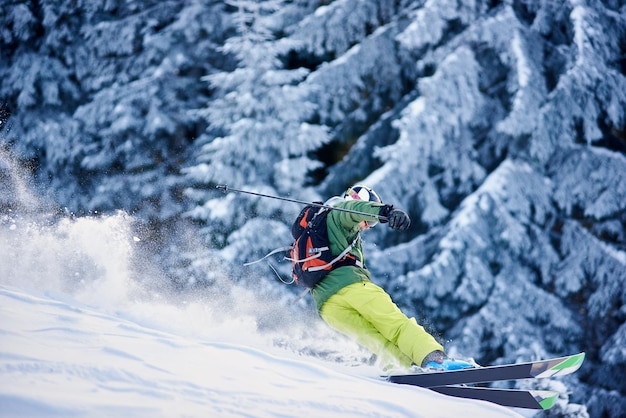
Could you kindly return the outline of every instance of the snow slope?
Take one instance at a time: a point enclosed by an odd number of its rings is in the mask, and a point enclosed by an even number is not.
[[[131,231],[132,219],[124,213],[101,217],[56,217],[36,211],[20,213],[9,211],[0,215],[0,417],[322,417],[446,417],[475,416],[485,418],[517,415],[513,410],[483,402],[451,398],[424,389],[391,384],[381,380],[374,366],[349,366],[341,362],[307,356],[299,350],[276,344],[276,333],[288,341],[298,340],[296,329],[284,327],[276,318],[285,316],[284,307],[260,298],[253,290],[230,288],[219,286],[216,292],[188,301],[177,294],[146,285],[141,280],[154,275],[149,262],[138,256],[134,245],[142,240]],[[338,351],[343,351],[343,345],[334,343],[313,326],[297,321],[298,326],[308,326],[316,339]],[[269,310],[278,324],[270,333],[259,325]],[[145,276],[136,277],[138,270]]]
[[[400,386],[379,381],[372,370],[325,366],[315,361],[276,356],[252,347],[186,337],[147,327],[122,317],[82,304],[63,294],[40,293],[0,284],[0,417],[73,416],[159,417],[232,416],[275,417],[333,416],[438,417],[478,416],[484,418],[516,415],[512,410],[481,402],[455,399],[436,394],[424,389]]]

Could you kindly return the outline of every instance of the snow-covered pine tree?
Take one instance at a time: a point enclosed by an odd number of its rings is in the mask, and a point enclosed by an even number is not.
[[[294,219],[301,207],[276,200],[245,195],[224,194],[215,190],[214,186],[225,184],[235,188],[277,196],[287,196],[302,200],[319,200],[319,196],[307,187],[309,172],[319,167],[320,163],[310,158],[308,153],[320,147],[328,140],[327,128],[315,122],[314,109],[308,98],[309,90],[299,84],[310,74],[306,68],[285,69],[282,59],[295,44],[287,39],[275,39],[276,35],[271,29],[281,11],[282,1],[255,1],[237,0],[229,3],[234,7],[232,18],[237,24],[236,34],[225,41],[222,51],[236,58],[239,64],[237,68],[206,76],[213,93],[211,104],[198,112],[208,123],[208,128],[196,143],[196,163],[185,170],[188,182],[197,186],[187,192],[199,204],[187,214],[203,224],[203,232],[211,244],[222,249],[222,255],[237,264],[252,260],[275,248],[289,243],[290,236],[287,224]]]
[[[395,138],[389,131],[389,115],[383,123],[376,122],[385,114],[392,114],[394,106],[414,87],[414,68],[397,49],[395,37],[408,23],[404,12],[411,2],[397,2],[391,1],[365,2],[357,0],[338,0],[322,6],[300,22],[288,28],[290,38],[301,41],[300,47],[292,52],[296,58],[315,70],[306,82],[314,87],[315,95],[313,99],[322,122],[331,127],[331,142],[317,152],[326,165],[335,165],[335,169],[314,174],[314,181],[322,183],[320,189],[327,195],[340,193],[349,184],[364,177],[381,163],[372,151],[374,146],[386,145]]]
[[[212,72],[211,61],[216,62],[215,42],[220,43],[221,21],[218,12],[224,5],[201,6],[195,2],[138,2],[82,1],[70,3],[56,0],[44,0],[33,4],[2,2],[2,60],[0,67],[0,93],[10,114],[1,140],[11,146],[18,157],[35,161],[39,181],[50,188],[59,204],[74,212],[107,211],[123,208],[150,220],[165,220],[182,211],[178,196],[177,168],[186,155],[186,148],[204,123],[187,110],[203,105],[208,92],[198,75]]]
[[[343,154],[337,148],[345,148],[407,91],[401,58],[394,55],[396,34],[407,22],[393,23],[402,9],[397,3],[342,0],[317,8],[314,14],[306,1],[302,5],[284,4],[280,9],[271,2],[232,2],[241,16],[235,18],[247,25],[240,26],[239,36],[228,40],[224,48],[239,57],[242,66],[228,73],[216,74],[208,77],[217,98],[203,113],[209,123],[209,129],[199,142],[199,164],[187,170],[190,179],[205,185],[224,183],[272,194],[277,192],[308,200],[319,198],[302,186],[321,179],[312,173],[321,166],[306,159],[290,157],[282,162],[283,166],[279,171],[274,162],[285,158],[285,151],[299,157],[311,153],[328,164],[337,161]],[[252,199],[249,196],[228,196],[226,199],[212,191],[208,194],[198,189],[189,192],[201,204],[190,212],[192,217],[204,221],[204,231],[217,246],[228,246],[224,252],[243,262],[258,254],[249,244],[252,232],[231,234],[233,228],[239,229],[249,217],[270,217],[289,224],[296,212],[282,203]],[[343,175],[327,186],[324,195],[340,193],[346,185],[358,178],[353,169],[343,171]],[[270,42],[267,28],[275,27],[279,20],[287,25],[282,29],[287,36]],[[371,169],[377,162],[371,153],[359,159],[361,173]],[[267,238],[267,230],[283,231],[275,227],[256,227]],[[265,251],[275,246],[276,240],[264,239]],[[309,15],[301,19],[292,18],[309,10]],[[295,138],[307,137],[305,144]],[[348,22],[334,27],[335,22]],[[376,139],[385,140],[383,133]],[[283,162],[294,160],[286,167]],[[340,61],[333,58],[342,54]],[[326,31],[332,25],[336,30]],[[389,28],[381,27],[392,22]]]
[[[435,330],[445,331],[451,350],[484,358],[488,362],[586,349],[593,369],[583,378],[601,386],[587,405],[593,415],[621,416],[626,406],[609,391],[619,385],[607,375],[608,371],[624,376],[625,356],[613,344],[623,340],[625,268],[624,238],[626,168],[624,164],[624,42],[624,7],[613,3],[581,2],[542,2],[497,4],[490,10],[478,2],[473,9],[447,7],[446,2],[429,2],[414,12],[415,21],[398,39],[416,56],[418,69],[431,68],[432,74],[418,79],[420,94],[405,111],[395,126],[399,131],[399,141],[379,151],[385,164],[365,180],[389,191],[388,178],[396,178],[394,200],[418,209],[416,214],[432,228],[409,243],[390,248],[370,259],[370,268],[381,277],[387,276],[390,289],[401,304],[431,320]],[[575,403],[586,401],[573,386]],[[572,415],[587,413],[573,408]],[[466,195],[461,206],[455,203]]]
[[[1,2],[0,7],[0,96],[10,117],[1,127],[0,144],[11,147],[16,158],[27,161],[38,179],[38,184],[52,196],[59,206],[77,214],[110,212],[122,209],[133,214],[142,226],[138,245],[144,263],[164,268],[175,286],[199,282],[213,283],[219,268],[208,269],[202,273],[198,265],[213,265],[205,247],[193,245],[193,233],[177,215],[185,210],[179,169],[189,157],[189,146],[206,125],[192,110],[204,106],[210,93],[200,77],[231,64],[216,50],[229,23],[222,13],[224,2],[168,1],[76,1],[43,0],[39,2]],[[147,275],[149,281],[159,275]]]

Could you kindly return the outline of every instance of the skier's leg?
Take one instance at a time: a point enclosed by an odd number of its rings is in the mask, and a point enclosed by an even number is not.
[[[367,320],[356,310],[347,303],[344,296],[335,294],[325,302],[320,311],[320,315],[328,325],[343,334],[353,339],[360,345],[368,349],[377,356],[377,360],[382,368],[392,368],[399,366],[407,368],[411,366],[412,360],[400,351],[396,344],[393,343],[386,338]]]
[[[352,307],[386,339],[399,349],[403,354],[411,359],[415,364],[420,365],[425,357],[434,350],[443,350],[443,347],[412,318],[408,318],[396,305],[382,288],[370,282],[364,282],[348,286],[337,293],[344,299],[344,303]]]

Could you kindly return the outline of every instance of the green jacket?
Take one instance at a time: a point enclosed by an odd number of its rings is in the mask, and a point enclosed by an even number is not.
[[[334,269],[316,286],[311,291],[312,296],[319,311],[324,303],[333,295],[342,288],[356,282],[370,281],[370,275],[366,267],[361,243],[359,239],[350,252],[363,263],[363,267],[351,266],[345,266]],[[358,224],[362,221],[374,221],[378,219],[374,216],[365,216],[341,211],[331,210],[327,217],[327,227],[331,252],[335,256],[340,254],[354,239],[361,232]],[[382,204],[367,201],[349,200],[338,203],[335,207],[348,209],[378,216]]]

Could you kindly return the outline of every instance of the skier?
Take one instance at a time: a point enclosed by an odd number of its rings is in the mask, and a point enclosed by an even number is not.
[[[424,368],[430,368],[451,370],[474,367],[472,363],[448,358],[442,346],[412,318],[408,318],[396,305],[391,298],[382,288],[371,282],[369,273],[364,264],[364,257],[360,239],[349,252],[360,261],[360,265],[336,267],[325,278],[310,291],[323,320],[334,329],[348,336],[377,355],[379,364],[386,369],[398,366],[409,368],[414,365]],[[365,185],[355,185],[347,190],[342,197],[332,197],[326,204],[334,207],[372,214],[371,217],[343,211],[331,210],[327,218],[327,228],[331,251],[333,255],[339,254],[354,240],[355,236],[377,224],[379,215],[386,218],[385,222],[394,230],[406,230],[410,224],[409,216],[403,211],[383,203],[375,191]]]

